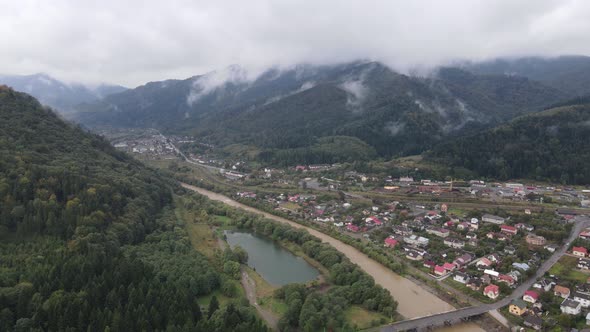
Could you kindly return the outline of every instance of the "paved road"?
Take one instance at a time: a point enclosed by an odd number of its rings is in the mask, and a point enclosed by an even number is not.
[[[446,321],[452,322],[493,311],[498,309],[507,305],[513,300],[522,297],[525,291],[529,289],[538,278],[542,276],[564,255],[572,241],[576,238],[583,229],[590,226],[590,219],[586,219],[576,222],[565,244],[561,247],[547,260],[541,265],[533,277],[529,278],[514,290],[511,295],[493,304],[486,304],[447,312],[404,321],[386,326],[381,329],[382,332],[389,332],[402,331],[414,329],[420,330],[433,326],[438,326],[442,324]]]

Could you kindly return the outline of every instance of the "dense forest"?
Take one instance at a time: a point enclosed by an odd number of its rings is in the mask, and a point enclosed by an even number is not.
[[[201,254],[193,250],[182,225],[172,211],[172,184],[159,174],[111,147],[106,141],[63,122],[50,110],[42,107],[33,97],[0,86],[0,272],[0,331],[226,331],[267,331],[247,303],[236,301],[223,306],[213,305],[202,312],[196,298],[223,287],[224,274],[211,265]]]
[[[569,103],[563,103],[561,107],[555,108],[531,115],[518,118],[508,124],[465,138],[460,138],[436,147],[428,155],[428,159],[445,163],[457,167],[463,167],[477,172],[480,176],[496,179],[526,178],[549,181],[566,184],[590,184],[590,146],[587,141],[590,136],[590,104],[575,105],[580,102],[584,102],[587,98],[578,98]]]

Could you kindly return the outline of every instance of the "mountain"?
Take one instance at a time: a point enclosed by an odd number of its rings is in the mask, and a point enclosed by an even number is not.
[[[176,187],[167,178],[114,148],[106,141],[64,121],[30,96],[0,85],[0,216],[0,331],[179,331],[189,326],[196,331],[243,331],[264,332],[268,330],[255,315],[254,310],[237,299],[225,305],[218,305],[207,315],[202,315],[198,299],[216,292],[221,293],[222,280],[226,289],[233,284],[206,257],[194,249],[185,230],[184,219],[177,217],[171,191]],[[183,197],[197,211],[207,203],[196,198]]]
[[[318,145],[321,137],[353,137],[376,150],[377,154],[385,157],[419,153],[447,137],[504,122],[518,115],[536,111],[567,96],[562,92],[525,78],[500,75],[478,75],[456,68],[442,68],[432,77],[413,77],[400,74],[379,63],[373,62],[356,62],[339,65],[327,66],[300,65],[289,69],[272,69],[251,80],[245,70],[237,66],[184,80],[172,80],[149,83],[140,87],[107,97],[100,101],[81,106],[74,119],[87,126],[154,127],[169,133],[188,133],[221,145],[240,144],[258,146],[266,160],[280,161],[279,155],[292,152],[310,157],[310,148]],[[327,156],[325,162],[335,161],[333,156]]]
[[[579,98],[555,108],[541,112],[520,117],[508,123],[472,136],[459,138],[439,145],[426,154],[428,160],[438,162],[455,167],[463,167],[476,172],[481,176],[501,180],[526,178],[571,184],[590,184],[590,146],[587,141],[590,136],[590,98]]]
[[[35,97],[43,104],[51,107],[63,113],[70,113],[76,105],[87,102],[92,102],[102,98],[108,95],[125,91],[127,89],[121,86],[103,84],[93,87],[76,83],[72,84],[67,84],[57,80],[45,74],[35,74],[33,75],[25,75],[21,76],[15,75],[11,76],[7,75],[0,75],[0,84],[4,84],[9,86],[18,91],[27,93]]]
[[[512,59],[498,59],[491,61],[465,64],[462,68],[478,74],[492,74],[496,75],[501,74],[509,76],[519,76],[526,77],[557,89],[572,96],[581,96],[590,94],[590,57],[584,56],[562,56],[549,58],[535,57],[528,57]]]

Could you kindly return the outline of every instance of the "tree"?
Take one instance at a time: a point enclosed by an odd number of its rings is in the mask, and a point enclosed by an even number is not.
[[[208,308],[208,318],[210,319],[213,314],[219,309],[219,303],[217,297],[214,295],[213,295],[210,301]]]

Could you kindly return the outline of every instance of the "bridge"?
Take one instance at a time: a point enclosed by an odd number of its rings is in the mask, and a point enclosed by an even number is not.
[[[508,305],[513,300],[522,297],[525,291],[532,287],[535,281],[546,273],[565,253],[572,242],[580,233],[584,229],[590,226],[590,218],[583,217],[577,221],[571,231],[566,243],[561,247],[548,259],[540,266],[534,276],[528,279],[515,289],[510,295],[499,301],[491,304],[486,304],[459,309],[423,317],[409,319],[388,325],[381,328],[381,332],[414,331],[425,331],[436,327],[453,325],[468,320],[473,317],[495,310]]]

